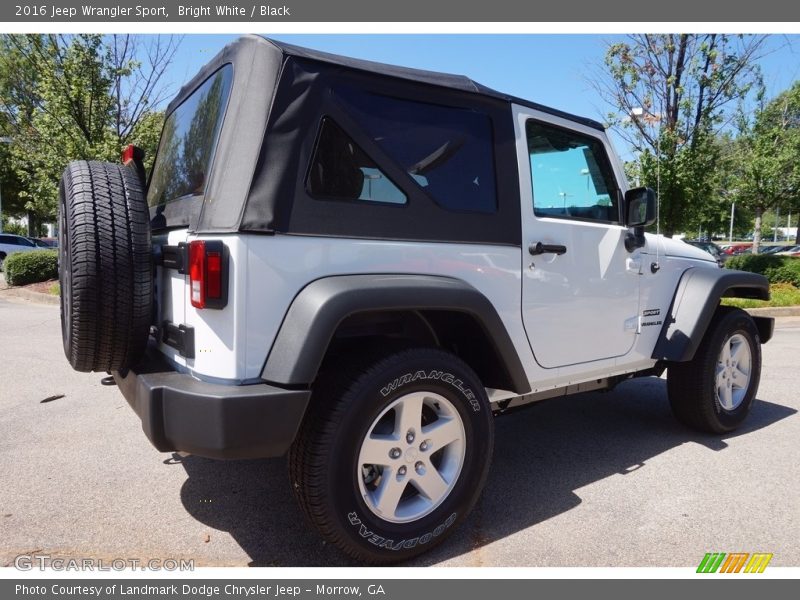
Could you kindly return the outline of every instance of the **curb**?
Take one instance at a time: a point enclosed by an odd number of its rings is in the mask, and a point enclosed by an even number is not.
[[[0,289],[0,298],[17,298],[40,304],[51,305],[60,305],[60,298],[58,296],[36,292],[22,288],[6,288],[4,289]]]
[[[800,306],[790,306],[788,307],[770,307],[746,309],[748,313],[754,316],[777,317],[785,317],[800,316]]]

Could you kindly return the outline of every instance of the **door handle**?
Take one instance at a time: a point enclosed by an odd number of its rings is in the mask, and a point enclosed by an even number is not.
[[[557,244],[544,244],[541,242],[531,243],[529,247],[529,253],[532,255],[539,255],[549,253],[560,255],[566,254],[567,250],[566,246]]]

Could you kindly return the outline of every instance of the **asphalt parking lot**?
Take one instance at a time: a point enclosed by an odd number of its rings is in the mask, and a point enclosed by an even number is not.
[[[418,565],[467,566],[696,566],[706,552],[774,552],[772,566],[800,566],[800,427],[797,373],[800,348],[800,317],[780,318],[774,340],[764,347],[764,368],[758,400],[745,427],[736,434],[718,437],[688,432],[671,418],[663,379],[630,381],[607,394],[587,394],[546,403],[498,419],[494,463],[485,491],[475,512],[446,544],[414,562]],[[352,564],[307,527],[290,493],[284,459],[225,462],[159,453],[147,442],[137,419],[115,387],[102,385],[102,375],[72,372],[62,353],[58,308],[0,299],[0,565],[12,565],[16,555],[34,552],[73,558],[194,559],[197,566],[332,566]]]

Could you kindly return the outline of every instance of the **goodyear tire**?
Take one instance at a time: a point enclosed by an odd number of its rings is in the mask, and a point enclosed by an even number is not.
[[[63,173],[59,189],[59,277],[61,292],[61,320],[64,351],[72,367],[79,371],[110,371],[123,369],[133,365],[142,354],[146,346],[151,318],[153,282],[148,211],[141,182],[134,170],[126,166],[99,162],[78,161],[70,163]]]
[[[669,401],[674,415],[682,423],[696,430],[712,433],[724,433],[732,431],[741,425],[749,414],[760,382],[761,362],[761,347],[758,331],[751,317],[741,309],[721,306],[715,314],[692,361],[669,366],[667,386]]]
[[[481,382],[469,367],[455,356],[437,349],[411,348],[375,359],[338,365],[321,376],[314,387],[311,406],[288,458],[293,489],[306,515],[326,539],[357,560],[378,565],[404,561],[441,543],[463,521],[478,499],[489,468],[493,444],[493,423],[489,403]]]

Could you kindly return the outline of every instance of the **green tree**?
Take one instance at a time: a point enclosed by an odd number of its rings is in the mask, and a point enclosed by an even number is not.
[[[13,215],[17,216],[24,213],[24,205],[20,200],[20,193],[21,183],[13,168],[10,147],[6,141],[10,142],[12,138],[8,138],[0,133],[0,193],[2,196],[2,213],[4,216],[4,224],[6,215]]]
[[[780,94],[768,103],[762,103],[756,111],[751,123],[745,123],[746,127],[739,139],[739,153],[736,174],[737,200],[752,210],[755,215],[753,253],[757,253],[760,245],[763,213],[768,209],[779,209],[784,213],[789,210],[796,211],[800,208],[800,80],[789,89]]]
[[[606,74],[594,82],[599,94],[613,108],[607,120],[640,155],[641,184],[660,189],[660,218],[663,231],[668,237],[685,227],[715,192],[714,175],[720,151],[715,135],[729,123],[736,106],[761,79],[757,63],[765,40],[765,36],[730,36],[719,34],[688,34],[640,35],[631,35],[625,42],[609,45],[605,59]]]
[[[0,109],[3,115],[3,135],[11,137],[9,165],[17,184],[9,205],[16,210],[24,209],[28,213],[30,233],[35,233],[38,221],[54,219],[56,210],[57,188],[61,173],[68,162],[75,159],[118,160],[123,147],[130,143],[141,145],[152,161],[163,117],[157,109],[167,93],[162,78],[166,68],[173,59],[179,39],[156,37],[145,43],[138,36],[105,36],[88,34],[71,36],[55,35],[5,35],[0,38]]]
[[[15,48],[8,46],[0,37],[0,139],[0,190],[2,194],[2,210],[4,231],[9,231],[8,216],[18,217],[25,214],[25,200],[22,193],[22,181],[11,151],[12,135],[16,123],[29,118],[35,108],[25,90],[35,87],[39,72],[30,69],[18,70],[13,67],[22,63],[23,57]]]
[[[728,131],[714,137],[709,155],[714,162],[708,165],[710,171],[707,175],[707,183],[710,190],[704,202],[695,203],[688,212],[685,222],[686,230],[690,232],[700,231],[709,234],[724,233],[726,238],[730,228],[731,208],[736,199],[735,191],[736,183],[735,169],[738,158],[737,143],[732,132]],[[739,205],[734,213],[734,232],[741,235],[751,230],[752,218],[750,211]]]

